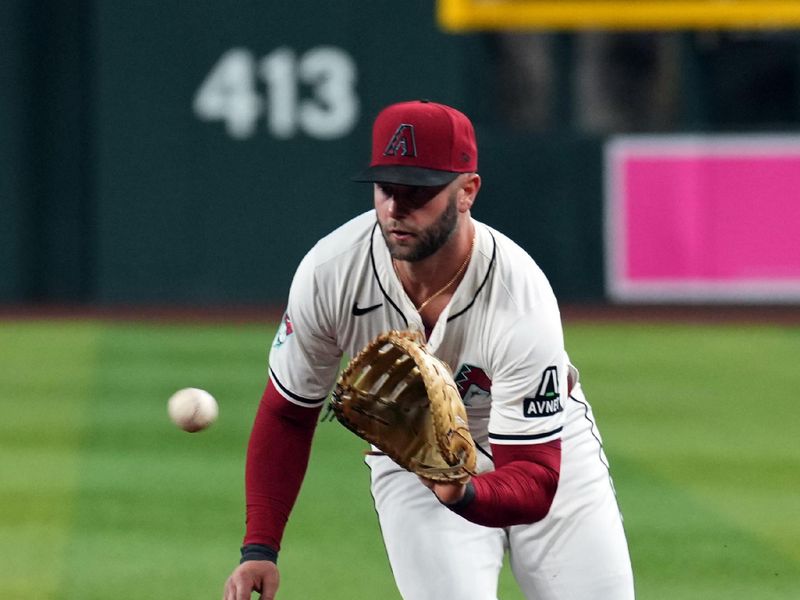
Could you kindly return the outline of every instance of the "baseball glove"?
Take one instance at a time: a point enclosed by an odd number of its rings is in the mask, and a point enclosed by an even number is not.
[[[468,426],[465,408],[447,365],[427,351],[419,334],[411,331],[390,331],[377,337],[352,359],[339,378],[332,396],[331,405],[336,418],[349,429],[379,449],[404,468],[425,478],[437,481],[465,483],[476,471],[476,451]]]

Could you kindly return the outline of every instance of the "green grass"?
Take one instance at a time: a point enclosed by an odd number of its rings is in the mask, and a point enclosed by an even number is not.
[[[796,598],[800,589],[800,416],[795,394],[800,385],[800,371],[794,363],[800,355],[800,330],[773,326],[626,325],[584,325],[567,330],[572,359],[581,366],[582,376],[601,426],[628,532],[639,598],[677,599]]]
[[[223,582],[236,563],[243,529],[243,468],[247,436],[266,376],[266,359],[274,328],[269,325],[164,325],[95,321],[0,321],[0,599],[220,599]],[[800,411],[795,397],[800,385],[800,329],[782,326],[603,324],[569,324],[566,340],[600,424],[626,523],[639,599],[796,599],[800,585]],[[334,422],[318,427],[309,473],[287,530],[281,555],[282,600],[397,599],[368,490],[368,473],[360,454],[365,445]],[[220,402],[220,420],[206,432],[191,435],[177,430],[166,417],[166,398],[179,387],[208,388]],[[506,572],[498,596],[503,600],[522,600]]]

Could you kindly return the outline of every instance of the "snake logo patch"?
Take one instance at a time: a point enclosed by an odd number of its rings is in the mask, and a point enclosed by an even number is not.
[[[562,411],[563,407],[560,396],[558,380],[558,372],[556,366],[551,366],[546,368],[542,375],[541,381],[535,397],[531,398],[524,398],[523,403],[523,414],[527,418],[550,417]]]
[[[455,375],[454,380],[465,406],[473,406],[477,401],[486,399],[490,396],[491,388],[491,381],[482,368],[467,364],[463,364]]]
[[[292,322],[290,316],[286,313],[279,327],[274,340],[273,345],[274,347],[278,347],[282,345],[286,340],[293,332],[293,327]]]

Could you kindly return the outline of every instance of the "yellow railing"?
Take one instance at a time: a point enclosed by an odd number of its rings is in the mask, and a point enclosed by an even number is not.
[[[800,28],[800,1],[754,0],[632,0],[628,1],[584,0],[437,0],[437,20],[443,29],[454,32],[488,30],[583,29],[776,29]]]

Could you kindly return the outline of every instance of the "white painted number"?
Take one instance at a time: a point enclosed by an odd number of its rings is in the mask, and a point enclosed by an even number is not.
[[[346,136],[357,123],[360,105],[355,89],[357,69],[351,56],[341,49],[329,46],[319,46],[298,57],[292,49],[284,47],[276,49],[256,62],[251,51],[237,47],[224,53],[200,86],[195,96],[193,105],[195,114],[204,121],[223,121],[228,134],[235,139],[245,139],[254,135],[258,128],[259,119],[263,116],[267,131],[277,139],[289,139],[301,132],[313,138],[328,140]],[[265,84],[266,89],[263,98],[257,91],[257,79]],[[301,97],[301,90],[307,90],[310,97]]]
[[[358,117],[359,102],[354,90],[357,75],[354,63],[347,53],[333,47],[321,47],[307,52],[299,65],[300,80],[311,86],[314,93],[314,100],[304,100],[300,105],[299,118],[305,129],[311,136],[323,139],[331,139],[340,137],[353,129]]]
[[[263,58],[260,62],[259,73],[267,85],[267,95],[269,107],[266,116],[268,129],[275,137],[286,139],[293,137],[297,128],[296,109],[298,92],[297,87],[296,64],[297,60],[294,52],[287,48],[279,48]]]
[[[254,58],[248,50],[235,48],[225,52],[200,87],[194,99],[194,111],[203,120],[221,120],[225,122],[227,132],[233,137],[239,139],[250,137],[255,132],[257,120],[262,109],[261,100],[255,92],[254,77]]]

